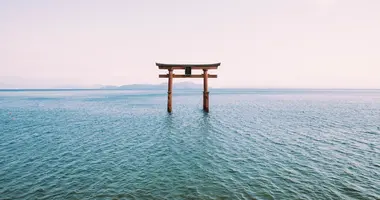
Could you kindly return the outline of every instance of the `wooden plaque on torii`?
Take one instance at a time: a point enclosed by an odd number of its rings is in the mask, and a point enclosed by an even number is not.
[[[173,82],[173,78],[203,78],[203,84],[204,88],[203,95],[203,109],[205,112],[209,112],[209,101],[208,82],[208,78],[217,78],[217,75],[208,74],[208,70],[217,69],[220,64],[221,63],[207,64],[168,64],[156,63],[159,69],[164,69],[168,70],[168,74],[161,74],[160,73],[159,78],[168,78],[168,95],[167,110],[170,114],[172,111],[172,96]],[[174,74],[173,71],[176,70],[185,70],[185,74]],[[192,70],[203,70],[203,74],[192,74]]]

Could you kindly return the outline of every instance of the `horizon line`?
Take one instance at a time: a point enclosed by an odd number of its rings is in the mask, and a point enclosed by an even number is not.
[[[221,89],[242,90],[246,89],[257,90],[380,90],[380,88],[326,88],[321,87],[317,88],[310,88],[304,87],[306,88],[298,87],[210,87],[209,89],[215,90]],[[0,91],[68,91],[79,90],[77,91],[84,90],[165,90],[167,89],[151,88],[0,88]],[[175,90],[198,90],[203,88],[178,88]]]

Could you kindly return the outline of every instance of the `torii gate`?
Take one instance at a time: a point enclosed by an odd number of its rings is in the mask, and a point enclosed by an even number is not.
[[[203,84],[204,88],[203,95],[203,109],[205,112],[209,112],[209,101],[208,82],[208,78],[217,78],[217,75],[214,75],[208,74],[208,70],[215,69],[217,69],[220,64],[221,63],[207,64],[168,64],[156,63],[159,69],[167,69],[169,73],[167,74],[161,74],[160,73],[159,78],[168,78],[168,97],[167,110],[170,114],[172,111],[172,94],[173,82],[173,78],[203,78],[204,82]],[[184,69],[185,70],[185,74],[174,74],[173,71],[178,69],[182,70]],[[203,70],[203,74],[196,74],[192,75],[191,72],[193,69],[196,70]]]

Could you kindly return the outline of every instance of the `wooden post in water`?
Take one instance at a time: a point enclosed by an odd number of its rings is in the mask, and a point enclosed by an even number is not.
[[[204,81],[203,86],[204,86],[203,97],[203,109],[205,112],[209,112],[209,100],[208,83],[208,71],[207,69],[203,69],[203,77]]]
[[[209,101],[208,82],[208,78],[217,78],[217,75],[208,74],[208,70],[217,69],[220,64],[221,63],[207,64],[197,64],[193,65],[189,64],[168,64],[156,63],[159,69],[164,69],[168,70],[169,74],[161,74],[160,73],[159,78],[168,78],[168,95],[167,110],[170,114],[172,111],[172,98],[173,82],[173,78],[203,78],[203,109],[205,112],[209,112]],[[175,74],[174,75],[173,70],[177,70],[175,69],[185,70],[185,74]],[[192,74],[192,70],[203,70],[203,74]]]
[[[172,111],[172,96],[173,80],[173,69],[168,69],[169,72],[168,77],[169,75],[168,80],[168,99],[167,106],[167,110],[170,114]]]

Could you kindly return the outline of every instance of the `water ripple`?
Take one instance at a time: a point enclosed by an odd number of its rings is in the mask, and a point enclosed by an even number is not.
[[[200,93],[179,92],[174,94],[173,114],[165,113],[166,95],[156,92],[97,91],[77,92],[38,92],[0,93],[0,199],[283,199],[380,199],[380,104],[373,102],[380,99],[380,93],[376,91],[358,95],[354,92],[314,92],[280,91],[276,92],[254,91],[217,91],[212,95],[211,113],[202,113]]]

